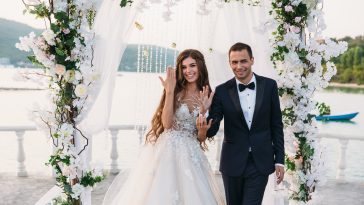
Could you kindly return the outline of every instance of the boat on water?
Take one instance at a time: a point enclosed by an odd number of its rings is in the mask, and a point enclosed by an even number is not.
[[[323,115],[315,116],[316,120],[321,121],[339,121],[350,120],[357,116],[359,112],[353,112],[355,113],[351,113],[339,115]]]

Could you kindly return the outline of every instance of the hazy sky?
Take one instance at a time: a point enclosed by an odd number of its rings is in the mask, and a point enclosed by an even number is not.
[[[325,14],[324,18],[327,25],[327,29],[325,30],[324,35],[330,37],[342,37],[347,35],[351,36],[364,35],[364,0],[324,0],[324,10]],[[35,20],[33,16],[29,15],[23,15],[23,11],[24,7],[21,0],[0,0],[0,18],[4,18],[21,22],[28,24],[34,27],[41,28],[45,27],[43,21],[39,20]]]

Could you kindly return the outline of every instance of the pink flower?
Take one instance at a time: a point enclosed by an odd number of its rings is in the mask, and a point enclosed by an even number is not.
[[[301,30],[299,27],[293,26],[290,28],[292,32],[297,33],[299,33]]]
[[[67,28],[62,30],[65,35],[66,33],[66,35],[70,33],[70,30]]]
[[[284,22],[283,28],[284,26],[284,29],[289,30],[287,29],[291,29],[290,28],[289,24],[285,23]]]
[[[290,5],[288,5],[284,7],[286,12],[292,12],[293,11],[293,7]]]
[[[293,146],[294,146],[297,151],[299,147],[299,145],[297,141],[296,141],[293,142]]]
[[[55,69],[55,73],[59,75],[64,75],[66,71],[66,70],[65,66],[60,64],[56,64]]]
[[[302,17],[295,17],[295,22],[298,23],[301,21]]]

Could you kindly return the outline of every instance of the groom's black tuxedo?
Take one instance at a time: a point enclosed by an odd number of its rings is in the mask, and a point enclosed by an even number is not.
[[[284,146],[282,117],[280,107],[277,84],[274,80],[254,74],[256,79],[256,95],[255,106],[252,123],[250,130],[247,124],[240,104],[237,86],[236,79],[234,78],[216,87],[209,114],[208,120],[213,119],[212,125],[207,133],[207,137],[213,137],[219,129],[221,120],[224,118],[224,137],[221,154],[220,169],[224,177],[224,183],[226,191],[234,189],[235,185],[232,186],[227,182],[233,178],[242,177],[252,170],[249,166],[254,166],[253,168],[259,174],[266,177],[267,181],[268,175],[274,172],[275,168],[275,163],[284,164]],[[242,204],[234,202],[227,196],[228,204]],[[261,183],[263,187],[263,194],[266,183]],[[227,181],[226,177],[231,177]],[[246,203],[250,205],[256,203]],[[251,148],[251,153],[248,149]]]

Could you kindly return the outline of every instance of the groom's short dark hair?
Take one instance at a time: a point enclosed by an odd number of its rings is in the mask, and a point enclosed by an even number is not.
[[[230,57],[230,53],[233,51],[238,51],[247,50],[248,53],[250,58],[254,57],[253,56],[252,50],[250,46],[246,44],[239,42],[237,43],[236,43],[232,46],[231,47],[229,51],[229,59]]]

